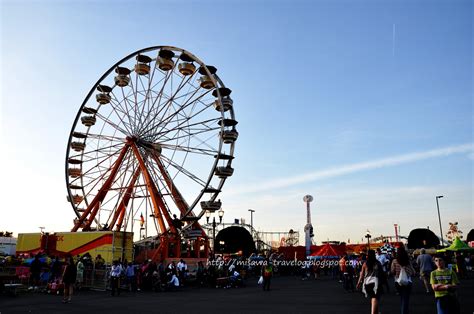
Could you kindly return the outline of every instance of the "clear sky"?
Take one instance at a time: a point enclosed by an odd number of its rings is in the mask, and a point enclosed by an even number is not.
[[[399,223],[403,235],[415,227],[429,227],[439,234],[435,195],[445,195],[440,204],[443,227],[447,231],[448,222],[458,221],[465,234],[473,227],[473,124],[472,1],[436,1],[80,1],[4,1],[0,2],[1,16],[1,177],[0,230],[19,232],[38,232],[41,225],[48,231],[65,231],[72,227],[73,212],[66,200],[64,161],[69,133],[76,114],[84,98],[97,79],[116,62],[130,53],[149,46],[170,45],[187,49],[208,64],[215,65],[226,86],[231,87],[240,136],[236,145],[235,174],[226,183],[221,197],[227,223],[242,217],[250,220],[248,208],[254,209],[254,225],[259,229],[269,231],[303,230],[306,220],[305,206],[302,199],[305,194],[313,194],[312,215],[316,243],[327,239],[360,242],[367,228],[374,234],[393,234],[393,223]]]

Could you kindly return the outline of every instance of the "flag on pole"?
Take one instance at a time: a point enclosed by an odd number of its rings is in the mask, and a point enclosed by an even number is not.
[[[143,226],[145,222],[144,218],[142,213],[141,212],[140,219],[140,227],[144,227]]]

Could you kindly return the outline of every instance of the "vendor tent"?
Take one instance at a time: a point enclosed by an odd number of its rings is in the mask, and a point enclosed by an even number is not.
[[[448,247],[443,249],[438,250],[437,252],[457,251],[461,252],[466,251],[474,252],[474,248],[469,247],[469,246],[457,237],[456,237],[452,244]]]
[[[346,254],[345,250],[343,246],[337,246],[327,243],[321,247],[316,251],[309,256],[312,258],[338,258]]]

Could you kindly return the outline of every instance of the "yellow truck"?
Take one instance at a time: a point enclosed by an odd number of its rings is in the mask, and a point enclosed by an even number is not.
[[[133,261],[133,233],[129,232],[101,231],[92,231],[90,232],[62,232],[50,233],[28,233],[18,234],[16,253],[18,255],[28,255],[40,253],[45,253],[51,256],[58,256],[62,257],[68,255],[75,256],[89,253],[93,261],[99,253],[107,264],[111,264],[113,260],[119,259],[124,260]]]

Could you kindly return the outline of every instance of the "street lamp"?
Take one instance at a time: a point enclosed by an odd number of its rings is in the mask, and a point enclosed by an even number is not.
[[[217,225],[221,223],[223,218],[224,212],[221,207],[221,209],[218,212],[219,222],[217,223],[215,219],[215,216],[213,216],[212,226],[213,234],[213,250],[215,255],[215,230]],[[211,212],[207,210],[205,214],[207,223],[209,224],[209,219],[211,215]]]
[[[368,246],[367,253],[370,249],[370,238],[372,237],[369,230],[367,230],[365,237],[366,239],[367,237],[367,248]]]
[[[441,196],[436,196],[436,200],[438,213],[439,222],[441,238],[441,245],[443,245],[444,241],[443,236],[441,220],[440,215],[439,204],[438,200],[439,198],[443,198],[445,196],[439,195]]]
[[[253,234],[253,213],[256,211],[252,209],[248,209],[248,210],[251,214],[251,228]]]

